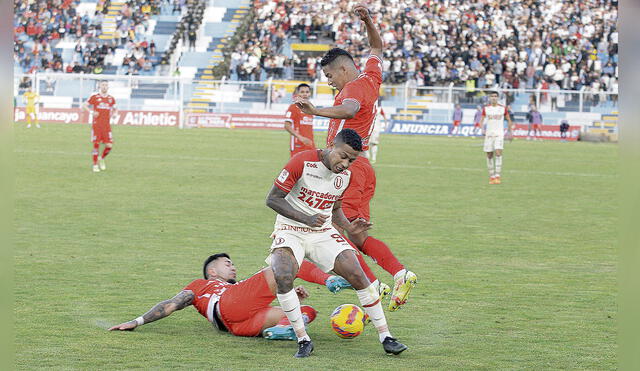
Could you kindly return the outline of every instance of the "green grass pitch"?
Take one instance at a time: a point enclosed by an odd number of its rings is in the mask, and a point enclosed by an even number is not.
[[[309,329],[317,347],[311,359],[294,360],[295,344],[219,334],[192,307],[132,332],[107,332],[106,327],[137,317],[161,300],[168,299],[200,274],[202,260],[211,253],[227,251],[237,265],[239,277],[247,277],[264,265],[275,215],[263,202],[272,182],[288,158],[286,132],[240,130],[115,127],[115,147],[107,159],[108,171],[92,174],[88,125],[43,125],[42,129],[26,129],[22,124],[15,127],[15,355],[17,369],[57,368],[62,369],[379,369],[400,370],[423,369],[612,369],[616,368],[617,286],[617,146],[604,144],[514,141],[505,145],[503,185],[489,185],[480,139],[383,135],[377,167],[378,185],[373,207],[374,236],[386,241],[401,260],[418,275],[419,282],[404,309],[386,315],[393,334],[410,347],[400,357],[386,357],[371,326],[358,339],[341,340],[330,331],[327,315],[341,303],[358,303],[354,291],[331,294],[323,287],[306,283],[312,295],[307,302],[321,312]],[[375,267],[383,281],[392,284],[391,276]]]

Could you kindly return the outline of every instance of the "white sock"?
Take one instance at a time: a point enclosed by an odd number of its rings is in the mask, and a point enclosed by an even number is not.
[[[378,331],[380,342],[383,342],[386,337],[391,337],[381,303],[377,291],[372,284],[366,288],[361,290],[356,290],[358,298],[364,310],[371,320],[371,321]]]
[[[495,156],[495,175],[499,177],[501,173],[502,163],[502,156]]]
[[[371,148],[371,155],[372,161],[376,161],[378,149],[378,145],[372,145]]]
[[[300,301],[294,289],[284,294],[277,294],[278,301],[286,316],[292,325],[295,332],[298,338],[298,341],[306,340],[310,340],[309,336],[307,335],[300,306]]]
[[[494,165],[494,160],[492,156],[492,158],[488,158],[487,156],[487,165],[489,172],[490,177],[494,177],[495,176]]]
[[[394,281],[396,281],[401,278],[404,278],[404,276],[406,273],[406,269],[403,269],[394,274]]]

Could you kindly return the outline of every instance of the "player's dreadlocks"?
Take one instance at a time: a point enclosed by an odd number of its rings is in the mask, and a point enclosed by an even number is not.
[[[357,151],[362,151],[362,139],[356,131],[352,129],[344,129],[338,133],[335,138],[335,142],[340,142],[345,143],[353,149]]]
[[[331,49],[325,54],[321,60],[320,65],[323,67],[328,65],[335,61],[337,58],[342,57],[347,57],[352,60],[351,61],[355,63],[352,56],[346,50],[339,48],[335,48]]]

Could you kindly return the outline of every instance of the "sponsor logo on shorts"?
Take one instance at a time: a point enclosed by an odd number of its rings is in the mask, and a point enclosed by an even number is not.
[[[285,239],[280,237],[279,237],[275,239],[274,242],[275,245],[281,245],[285,243]]]

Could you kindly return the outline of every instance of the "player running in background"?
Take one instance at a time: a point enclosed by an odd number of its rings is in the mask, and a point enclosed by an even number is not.
[[[494,91],[489,93],[489,104],[484,107],[481,121],[481,125],[485,125],[485,131],[484,151],[487,157],[487,165],[489,172],[490,179],[489,184],[501,184],[502,154],[504,146],[504,120],[508,120],[508,137],[512,137],[513,123],[506,107],[498,103],[498,93]]]
[[[291,134],[290,143],[290,156],[292,157],[298,153],[306,150],[315,149],[313,133],[313,115],[309,115],[302,112],[298,106],[294,103],[289,106],[285,116],[285,122],[284,124],[285,130]],[[308,84],[302,83],[295,88],[293,98],[309,99],[311,92],[311,88]]]
[[[535,105],[531,106],[531,110],[527,113],[527,117],[529,124],[527,140],[531,140],[532,136],[534,141],[539,139],[542,140],[541,127],[543,122],[543,118],[541,114],[537,109]]]
[[[461,104],[456,104],[455,107],[454,111],[452,116],[453,126],[451,133],[449,135],[450,138],[453,135],[458,135],[460,130],[460,125],[463,118],[463,111],[460,105]]]
[[[383,43],[366,7],[359,5],[354,9],[365,25],[371,50],[362,72],[358,70],[352,57],[347,51],[337,48],[329,50],[321,61],[321,65],[330,85],[339,91],[332,107],[316,107],[307,100],[298,99],[297,103],[304,113],[330,118],[327,140],[327,146],[332,143],[337,133],[346,128],[354,129],[363,139],[363,149],[367,149],[376,112],[376,106],[382,81],[382,53]],[[410,292],[417,282],[417,276],[403,266],[384,242],[368,235],[368,231],[364,230],[357,233],[346,231],[350,240],[365,254],[369,256],[385,270],[394,276],[395,282],[389,308],[392,312],[405,303]],[[370,163],[365,156],[359,156],[351,167],[352,184],[344,194],[343,209],[346,216],[349,220],[363,219],[370,220],[369,204],[374,195],[376,183],[375,173]],[[377,285],[382,294],[386,285],[380,283],[374,274],[367,266],[362,257],[358,255],[360,263],[370,281]]]
[[[378,109],[377,114],[369,142],[369,149],[365,152],[366,156],[370,161],[373,165],[376,162],[380,135],[386,128],[388,122],[384,110],[379,104],[377,107]]]
[[[33,86],[30,86],[27,92],[23,93],[23,98],[25,105],[26,116],[27,122],[27,128],[31,127],[32,122],[34,122],[37,128],[41,128],[40,127],[37,115],[38,114],[37,110],[37,106],[40,98],[39,94],[35,92]]]
[[[206,258],[203,267],[203,279],[196,279],[171,299],[160,302],[143,315],[133,320],[112,327],[108,330],[133,330],[140,326],[166,317],[178,310],[193,305],[199,313],[220,330],[229,332],[237,336],[263,336],[268,339],[281,340],[297,340],[294,331],[281,308],[269,306],[275,298],[276,284],[272,270],[268,266],[247,279],[236,283],[236,269],[228,254],[219,253]],[[326,275],[307,260],[300,265],[304,268],[305,277],[302,268],[297,277],[307,280],[312,274]],[[305,324],[310,322],[316,317],[316,312],[311,306],[302,306]],[[308,292],[301,286],[295,287],[295,293],[301,300],[308,297]]]
[[[483,109],[482,106],[478,105],[474,117],[474,121],[473,134],[476,135],[482,135],[482,128],[480,122],[481,122]]]
[[[267,197],[267,206],[277,212],[270,255],[267,259],[274,273],[277,285],[277,297],[298,338],[298,350],[294,357],[300,358],[310,356],[314,346],[305,328],[298,297],[293,289],[293,280],[305,257],[325,272],[332,271],[346,279],[356,291],[360,303],[376,328],[385,352],[389,354],[399,354],[408,348],[395,340],[389,331],[378,291],[366,276],[358,262],[357,253],[333,225],[354,233],[370,228],[371,224],[360,218],[350,221],[346,218],[341,208],[343,192],[350,186],[352,178],[349,168],[363,151],[361,137],[353,129],[344,129],[336,135],[330,147],[326,149],[305,151],[291,158],[275,181]]]
[[[106,166],[104,158],[109,154],[113,146],[113,142],[110,122],[111,118],[116,112],[116,102],[114,98],[108,94],[108,82],[103,80],[99,82],[99,92],[92,95],[83,105],[83,109],[93,113],[92,131],[91,134],[93,146],[93,171],[98,172],[102,170],[106,170]],[[101,156],[99,156],[100,143],[104,143],[104,149]],[[93,111],[90,110],[89,106],[93,106]]]

